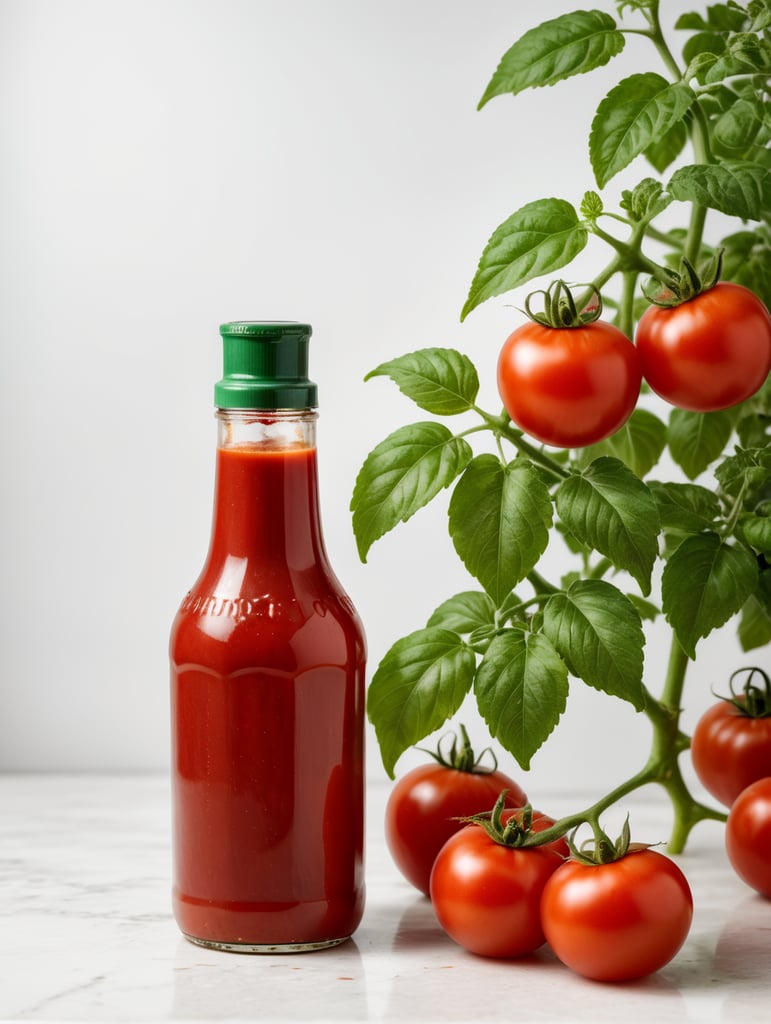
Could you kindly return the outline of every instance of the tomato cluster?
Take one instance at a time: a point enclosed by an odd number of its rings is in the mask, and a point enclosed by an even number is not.
[[[688,934],[694,906],[685,876],[672,861],[651,849],[630,847],[606,863],[584,863],[571,857],[568,843],[560,834],[535,844],[533,838],[555,826],[554,819],[529,807],[509,806],[525,796],[518,784],[499,772],[457,768],[438,759],[437,763],[420,766],[405,774],[391,791],[386,812],[386,838],[397,865],[410,882],[430,897],[439,924],[460,946],[482,957],[511,958],[533,953],[547,941],[558,958],[581,975],[600,980],[617,981],[638,978],[659,969],[673,957]],[[491,794],[495,807],[479,814],[485,798],[489,809]],[[492,794],[503,779],[506,788]]]
[[[732,695],[721,699],[704,713],[697,723],[691,741],[691,755],[694,769],[699,779],[710,794],[729,808],[742,791],[755,781],[771,775],[771,681],[764,671],[755,666],[732,673],[729,685]],[[733,688],[735,678],[746,673],[746,680],[742,693],[736,694]]]
[[[643,977],[663,967],[677,953],[689,931],[693,913],[692,895],[684,874],[670,859],[647,848],[629,849],[603,864],[570,858],[565,840],[533,846],[508,846],[480,824],[471,824],[451,838],[438,854],[431,876],[430,893],[438,922],[455,941],[474,954],[507,959],[532,953],[547,942],[559,960],[583,976],[601,981],[623,981]]]
[[[435,754],[435,763],[418,766],[403,776],[390,793],[386,814],[386,840],[396,863],[409,882],[430,897],[438,923],[453,940],[475,955],[499,958],[522,957],[547,944],[559,960],[579,974],[595,980],[613,982],[637,979],[659,970],[675,956],[688,935],[693,915],[693,900],[685,874],[671,859],[648,847],[630,844],[627,831],[618,844],[596,842],[592,856],[575,849],[549,815],[532,810],[520,785],[496,767],[482,771],[462,730],[463,744],[449,759]],[[730,679],[731,694],[706,712],[694,732],[692,751],[696,772],[710,793],[729,806],[725,836],[727,855],[738,876],[764,897],[771,898],[771,678],[759,667],[737,670]],[[734,693],[734,679],[747,673],[742,693]]]
[[[465,826],[463,818],[485,811],[493,805],[502,791],[507,791],[507,805],[514,808],[523,806],[527,799],[525,793],[515,781],[498,770],[482,771],[472,768],[459,768],[440,762],[418,766],[407,773],[395,784],[387,803],[385,829],[387,844],[395,863],[407,880],[424,894],[428,896],[431,871],[437,855],[447,840]]]
[[[498,356],[497,379],[499,394],[511,421],[539,442],[562,448],[581,448],[604,440],[624,425],[637,404],[642,380],[670,404],[690,411],[707,412],[730,408],[757,393],[771,371],[771,315],[761,300],[746,287],[722,281],[686,300],[670,306],[651,305],[639,320],[633,345],[622,331],[605,321],[578,316],[568,323],[546,324],[542,318],[531,319],[508,336]]]
[[[764,897],[771,898],[771,677],[759,667],[748,667],[735,671],[729,680],[730,696],[722,698],[702,715],[695,727],[691,743],[692,762],[698,778],[710,793],[729,808],[726,824],[725,843],[729,860],[739,877]],[[742,693],[736,694],[733,681],[741,675],[746,675]]]

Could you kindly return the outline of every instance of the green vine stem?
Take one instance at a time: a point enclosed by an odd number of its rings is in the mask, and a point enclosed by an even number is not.
[[[669,48],[662,30],[659,15],[659,1],[654,0],[644,12],[650,24],[650,30],[647,34],[655,47],[661,59],[674,81],[684,81],[684,76]],[[712,163],[709,127],[708,121],[697,97],[690,111],[692,115],[689,132],[695,163]],[[690,262],[695,263],[700,255],[707,210],[703,204],[692,202],[689,225],[683,249],[684,255]]]
[[[563,836],[585,822],[596,832],[599,827],[599,818],[609,808],[636,790],[651,784],[659,784],[668,795],[673,809],[673,822],[667,849],[672,855],[683,852],[690,832],[697,823],[704,820],[725,821],[726,814],[696,801],[688,788],[679,765],[679,755],[690,747],[690,739],[680,729],[680,710],[688,659],[677,639],[673,634],[667,673],[661,697],[658,701],[649,693],[644,711],[652,726],[652,741],[648,759],[644,767],[583,811],[561,818],[549,829],[533,835],[532,845],[546,843]]]
[[[496,437],[502,437],[509,441],[521,454],[527,455],[530,460],[559,479],[567,478],[570,474],[560,463],[543,450],[528,442],[522,433],[514,427],[505,411],[499,417],[495,417],[475,405],[473,410],[483,419],[485,426],[493,432]]]

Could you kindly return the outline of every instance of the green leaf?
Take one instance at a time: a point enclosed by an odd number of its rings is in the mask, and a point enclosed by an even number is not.
[[[645,73],[629,76],[614,87],[600,103],[592,124],[589,143],[590,158],[598,186],[602,188],[637,156],[644,152],[685,115],[695,98],[691,88],[683,83],[670,83],[658,74]]]
[[[672,198],[664,194],[662,184],[655,179],[648,177],[639,182],[633,190],[623,190],[621,205],[628,213],[631,219],[637,222],[657,216],[668,206]]]
[[[575,75],[587,72],[604,65],[624,48],[625,40],[623,34],[617,30],[615,20],[604,12],[594,10],[573,12],[545,22],[525,33],[503,56],[478,105],[479,110],[493,97],[505,94],[516,94],[528,88],[549,86]]]
[[[747,14],[737,3],[730,2],[728,3],[713,3],[708,6],[707,11],[708,23],[714,29],[724,33],[741,31],[745,25]]]
[[[731,38],[725,52],[720,55],[712,64],[701,69],[700,81],[706,84],[718,84],[734,76],[758,74],[768,75],[769,68],[768,53],[756,36],[750,33],[738,33]]]
[[[746,601],[742,609],[738,629],[738,636],[743,652],[771,644],[771,568],[764,570],[760,575],[757,588]]]
[[[701,30],[708,30],[710,27],[706,21],[698,14],[694,12],[690,12],[679,16],[675,24],[675,29],[696,31]]]
[[[638,612],[642,621],[655,621],[661,612],[660,608],[651,601],[645,599],[635,594],[628,594],[626,595]]]
[[[698,413],[680,409],[673,409],[669,421],[669,450],[674,460],[692,481],[721,455],[731,435],[733,428],[734,418],[729,410],[707,413]]]
[[[767,558],[771,556],[771,517],[766,516],[748,515],[740,520],[741,533],[746,542],[754,549],[764,554]]]
[[[752,144],[761,128],[762,120],[755,103],[745,99],[739,99],[715,120],[713,127],[714,136],[724,149],[743,151]]]
[[[352,497],[353,527],[361,560],[366,562],[366,555],[374,542],[401,522],[405,522],[453,481],[463,470],[474,454],[464,438],[456,437],[442,424],[425,422],[401,427],[391,434],[368,455],[357,477]]]
[[[698,485],[667,482],[650,481],[648,485],[657,503],[662,529],[682,534],[697,533],[712,528],[721,513],[720,503],[714,492]]]
[[[687,66],[685,76],[686,81],[696,76],[699,81],[703,81],[701,76],[707,68],[713,65],[720,55],[726,51],[726,41],[722,36],[713,32],[709,27],[705,25],[705,31],[698,32],[690,37],[685,43],[682,50],[684,60]]]
[[[477,591],[466,591],[455,595],[445,601],[434,610],[427,623],[428,627],[439,627],[451,630],[462,635],[469,635],[475,630],[495,623],[495,605],[487,594]]]
[[[735,498],[742,497],[746,506],[748,501],[768,499],[771,482],[771,448],[747,449],[735,448],[735,454],[727,457],[715,468],[715,476],[723,492]]]
[[[528,462],[516,460],[505,467],[492,454],[483,454],[471,461],[454,489],[449,508],[449,529],[456,551],[469,572],[480,582],[498,607],[513,588],[534,566],[547,546],[552,519],[552,507],[548,489],[539,475]]]
[[[668,560],[662,575],[662,607],[668,621],[674,630],[686,654],[693,660],[697,641],[722,625],[741,609],[757,585],[758,571],[756,559],[745,546],[726,543],[715,533],[709,532],[689,537],[680,544]]]
[[[646,485],[618,459],[604,456],[595,460],[583,473],[572,475],[562,483],[556,493],[556,507],[561,520],[576,539],[607,556],[617,568],[628,571],[638,583],[644,595],[649,593],[652,569],[656,557],[659,526],[658,511],[653,497]]]
[[[479,379],[474,365],[469,358],[452,349],[436,348],[426,348],[400,357],[381,364],[366,376],[365,380],[378,376],[389,376],[404,394],[425,410],[436,415],[451,415],[464,412],[472,408],[479,390]]]
[[[760,31],[764,29],[771,28],[771,2],[768,0],[750,0],[747,7],[752,23],[750,27],[752,31]]]
[[[644,151],[645,157],[658,173],[662,174],[677,158],[685,147],[688,137],[687,129],[684,121],[678,121],[670,126],[662,135],[647,146]]]
[[[715,3],[708,6],[706,22],[699,14],[693,13],[684,14],[679,17],[675,25],[675,29],[705,30],[725,32],[739,30],[745,25],[746,13],[735,3]]]
[[[706,164],[688,165],[677,170],[669,181],[668,190],[676,200],[698,203],[726,214],[748,220],[760,220],[763,208],[768,199],[769,187],[769,173],[764,167],[754,164],[725,162],[721,164]]]
[[[756,293],[768,307],[771,306],[771,238],[765,228],[759,228],[755,230],[746,230],[729,235],[720,243],[724,250],[723,279],[743,285]]]
[[[587,244],[588,232],[581,223],[573,206],[565,200],[550,198],[529,203],[519,209],[493,232],[482,254],[461,315],[461,321],[478,305],[490,298],[515,288],[533,278],[549,274],[571,262]]]
[[[443,725],[446,720],[456,713],[471,687],[476,669],[476,655],[455,632],[443,629],[422,629],[398,640],[383,657],[370,683],[367,702],[368,716],[375,728],[383,762],[389,776],[393,778],[395,763],[404,751]]]
[[[493,639],[478,669],[474,686],[478,707],[493,737],[512,754],[523,769],[528,771],[533,756],[553,730],[565,708],[568,691],[568,675],[566,667],[546,637],[509,628]]]
[[[580,207],[580,212],[581,216],[588,220],[595,221],[603,212],[604,207],[602,199],[596,191],[588,190],[584,194]]]
[[[630,702],[638,711],[646,705],[642,679],[644,637],[639,613],[631,601],[614,586],[602,580],[578,580],[566,592],[550,596],[544,610],[543,631],[567,665],[571,673],[593,687]]]
[[[748,447],[755,447],[766,445],[771,449],[771,415],[762,413],[748,412],[748,414],[740,416],[736,426],[737,435],[741,444]],[[771,379],[767,382],[771,385]]]
[[[665,424],[651,412],[642,408],[637,408],[624,426],[604,441],[579,451],[578,459],[580,466],[587,466],[601,455],[610,455],[620,460],[640,478],[645,477],[657,463],[666,446],[667,438],[667,429]]]

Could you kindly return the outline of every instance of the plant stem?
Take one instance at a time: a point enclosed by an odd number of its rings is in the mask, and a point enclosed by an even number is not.
[[[644,710],[652,725],[653,735],[649,757],[644,767],[585,810],[562,818],[555,825],[533,837],[538,845],[560,837],[582,824],[587,823],[596,831],[599,826],[599,815],[633,791],[653,783],[660,785],[668,795],[674,811],[674,819],[667,850],[674,855],[683,851],[692,828],[701,820],[725,821],[725,814],[698,802],[689,791],[679,765],[679,755],[690,747],[690,740],[680,729],[681,702],[688,660],[687,656],[673,632],[667,671],[661,698],[657,701],[648,693],[648,702]]]
[[[529,443],[523,436],[521,432],[513,427],[508,417],[505,413],[501,416],[495,417],[475,405],[473,410],[484,420],[484,427],[472,428],[462,433],[467,434],[480,429],[489,429],[498,437],[505,437],[522,454],[527,455],[531,461],[547,470],[559,479],[567,478],[571,473],[546,452]]]
[[[623,284],[619,316],[619,328],[631,341],[634,335],[634,326],[635,322],[634,311],[634,301],[638,275],[636,271],[626,271],[623,275]]]
[[[657,0],[643,11],[651,27],[645,34],[649,37],[674,82],[685,82],[685,78],[666,41],[659,18],[659,4]],[[690,108],[692,118],[690,134],[696,163],[708,163],[712,161],[708,121],[697,97]],[[699,257],[706,218],[706,207],[699,203],[692,203],[691,215],[683,253],[693,265]]]
[[[644,769],[630,777],[588,808],[582,811],[562,818],[549,828],[532,835],[532,841],[523,845],[541,845],[562,837],[567,833],[585,823],[596,823],[603,812],[630,793],[654,781],[650,768],[646,765]]]
[[[641,221],[625,242],[607,232],[595,223],[592,229],[595,235],[617,251],[618,257],[609,264],[604,273],[607,279],[610,275],[611,267],[613,273],[621,270],[625,272],[645,272],[658,279],[664,279],[669,272],[667,267],[656,263],[643,254],[641,248],[641,241],[647,227],[647,222]]]
[[[645,12],[651,26],[650,30],[647,34],[653,43],[665,66],[675,80],[679,81],[683,78],[680,69],[666,41],[661,25],[659,15],[659,2],[654,2]]]

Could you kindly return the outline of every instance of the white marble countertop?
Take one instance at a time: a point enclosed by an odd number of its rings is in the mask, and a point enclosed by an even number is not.
[[[485,1021],[656,1021],[771,1021],[771,902],[754,895],[731,871],[722,848],[722,826],[711,822],[698,825],[680,862],[694,891],[695,915],[690,937],[674,961],[655,976],[638,983],[614,987],[585,981],[558,964],[546,949],[522,961],[488,961],[465,953],[437,928],[429,902],[410,888],[393,867],[382,838],[382,816],[387,787],[373,784],[368,794],[367,911],[353,940],[335,949],[302,955],[247,956],[209,951],[182,939],[169,910],[169,804],[167,779],[155,776],[22,776],[0,775],[0,1021],[336,1021]],[[655,793],[633,816],[666,839],[667,806]]]

